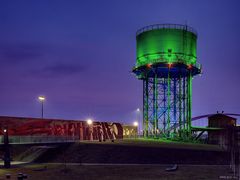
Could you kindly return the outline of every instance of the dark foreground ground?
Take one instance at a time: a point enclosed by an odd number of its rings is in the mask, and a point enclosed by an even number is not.
[[[27,164],[17,165],[11,169],[0,169],[0,178],[5,179],[5,173],[13,174],[11,179],[16,179],[18,172],[29,174],[29,179],[38,180],[58,179],[56,180],[67,179],[109,179],[113,180],[128,179],[134,180],[149,179],[207,179],[233,179],[229,166],[230,154],[218,146],[212,145],[188,143],[183,143],[159,140],[153,140],[149,141],[142,139],[130,139],[113,142],[83,142],[71,144],[64,144],[58,145],[54,144],[48,145],[12,145],[11,152],[13,159],[17,161],[27,162]],[[168,172],[164,170],[172,164],[178,164],[178,169],[173,172]]]
[[[180,165],[177,171],[171,172],[165,171],[166,165],[154,165],[156,166],[143,165],[139,166],[135,165],[121,165],[115,165],[107,166],[105,165],[99,166],[67,165],[66,167],[63,165],[52,165],[40,164],[36,165],[27,165],[23,167],[15,168],[8,170],[0,169],[0,179],[5,179],[5,173],[11,173],[11,179],[17,179],[17,175],[19,172],[24,173],[28,175],[28,179],[33,180],[76,180],[95,180],[99,179],[108,180],[122,180],[126,179],[135,180],[146,180],[150,179],[155,180],[167,179],[172,180],[190,180],[207,179],[211,180],[224,179],[228,179],[233,178],[233,174],[230,171],[229,166],[211,166],[205,165],[201,166],[197,165],[191,166],[184,165]]]
[[[112,143],[113,142],[106,142],[102,143],[98,142],[88,142],[72,144],[73,145],[60,146],[56,148],[51,148],[46,151],[43,155],[36,159],[35,162],[43,163],[50,162],[58,162],[81,163],[112,163],[119,164],[117,163],[132,164],[175,164],[173,163],[182,164],[191,164],[220,165],[225,165],[229,164],[229,154],[221,149],[219,146],[197,144],[160,141],[132,140],[125,140]]]

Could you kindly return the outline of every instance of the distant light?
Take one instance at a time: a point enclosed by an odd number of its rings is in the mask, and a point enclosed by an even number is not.
[[[137,108],[137,112],[140,112],[140,108]]]
[[[152,64],[147,64],[147,66],[146,64],[147,68],[151,68]]]
[[[132,124],[136,127],[138,126],[138,122],[136,121]]]
[[[188,69],[192,69],[192,65],[190,65],[192,64],[188,65]]]
[[[168,63],[168,68],[171,68],[172,67],[172,63]]]
[[[8,132],[7,131],[7,129],[4,129],[4,133]]]
[[[41,101],[44,101],[45,99],[45,97],[44,96],[40,96],[37,98]]]
[[[88,119],[87,122],[88,125],[92,125],[93,121],[90,119]]]

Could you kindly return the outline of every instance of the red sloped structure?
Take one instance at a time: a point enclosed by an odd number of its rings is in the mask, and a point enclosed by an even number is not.
[[[123,128],[120,123],[108,122],[95,122],[94,121],[92,125],[88,125],[85,121],[72,120],[50,119],[33,118],[17,117],[0,116],[0,135],[3,135],[3,130],[7,127],[9,136],[67,136],[74,137],[74,139],[85,140],[104,140],[111,139],[109,140],[118,139],[123,139]]]

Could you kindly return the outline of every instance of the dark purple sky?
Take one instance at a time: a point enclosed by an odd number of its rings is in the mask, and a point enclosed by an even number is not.
[[[47,99],[45,105],[45,116],[53,118],[78,119],[84,119],[91,117],[97,120],[132,122],[136,116],[135,109],[142,106],[142,82],[137,80],[130,72],[135,62],[135,34],[138,29],[144,26],[159,23],[174,23],[187,24],[195,28],[198,32],[198,62],[203,65],[203,76],[194,78],[193,85],[193,116],[215,112],[220,109],[226,112],[240,113],[240,79],[240,10],[240,1],[228,0],[185,1],[137,0],[75,0],[55,0],[17,1],[0,1],[0,111],[0,115],[40,117],[40,104],[37,99],[38,95],[45,95]]]

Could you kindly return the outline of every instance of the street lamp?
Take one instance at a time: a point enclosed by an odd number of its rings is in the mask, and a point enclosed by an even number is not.
[[[93,141],[93,126],[92,128],[93,121],[91,119],[87,119],[88,129],[89,140],[92,141]]]
[[[10,150],[9,141],[8,132],[8,128],[4,128],[3,132],[5,133],[3,133],[4,139],[4,154],[3,158],[4,162],[4,166],[5,168],[9,168],[11,167],[11,163]]]
[[[136,127],[138,127],[138,122],[136,121],[132,124]]]
[[[134,123],[133,121],[133,126],[136,127],[137,131],[136,129],[135,138],[136,138],[138,134],[138,125],[139,125],[137,121],[135,121]]]
[[[39,96],[38,98],[41,103],[42,107],[41,105],[41,116],[43,119],[43,104],[45,100],[45,97],[43,96]]]
[[[139,126],[138,131],[141,131],[140,130],[140,125],[139,127],[140,123],[140,115],[141,111],[140,108],[137,108],[136,111],[137,115],[137,119],[138,125]],[[137,132],[139,133],[141,132]]]

